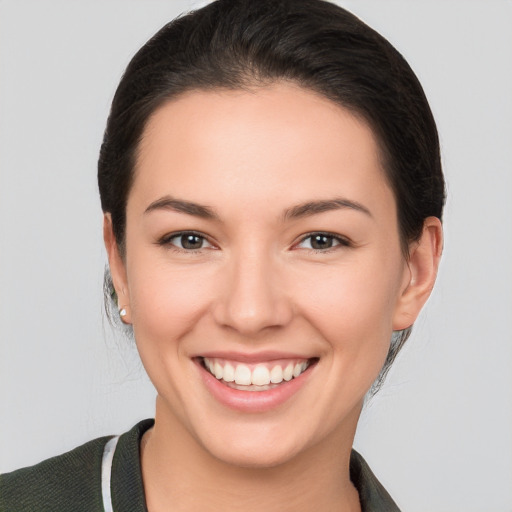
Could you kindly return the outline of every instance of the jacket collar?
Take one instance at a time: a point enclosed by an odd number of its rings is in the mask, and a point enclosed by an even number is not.
[[[147,419],[134,426],[131,430],[120,436],[113,460],[111,482],[113,509],[119,512],[129,511],[134,512],[147,512],[144,494],[140,461],[140,442],[144,433],[155,424],[153,419]],[[389,494],[375,476],[362,456],[353,449],[350,460],[350,477],[359,494],[362,512],[400,512],[397,506]]]

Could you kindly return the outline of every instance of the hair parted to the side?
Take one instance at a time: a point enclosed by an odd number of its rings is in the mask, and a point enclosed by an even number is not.
[[[124,251],[127,200],[134,177],[138,146],[149,118],[163,103],[187,91],[196,90],[252,88],[286,80],[317,93],[348,109],[365,120],[373,130],[380,145],[382,166],[397,201],[399,230],[403,251],[406,258],[409,244],[419,239],[427,216],[442,218],[445,195],[436,125],[421,85],[406,61],[388,41],[348,11],[324,0],[217,0],[198,10],[182,16],[167,24],[140,49],[128,65],[113,99],[98,162],[98,179],[102,209],[111,214],[114,234],[122,255]],[[394,359],[410,333],[410,329],[394,333],[386,362],[371,391],[378,390]],[[106,302],[108,312],[117,307],[107,271]]]

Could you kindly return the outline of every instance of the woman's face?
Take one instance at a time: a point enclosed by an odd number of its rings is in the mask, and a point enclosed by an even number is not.
[[[400,248],[395,199],[380,164],[376,139],[367,124],[332,102],[297,86],[282,83],[249,91],[192,91],[162,106],[150,119],[141,142],[134,183],[127,202],[126,255],[113,273],[123,306],[127,306],[141,358],[158,392],[157,418],[162,418],[208,454],[236,465],[273,466],[320,447],[352,438],[365,394],[383,366],[393,329],[399,327],[403,294],[411,275]]]

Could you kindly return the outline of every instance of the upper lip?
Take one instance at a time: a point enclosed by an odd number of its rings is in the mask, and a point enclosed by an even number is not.
[[[218,358],[219,359],[223,359],[245,363],[257,363],[268,362],[273,360],[292,359],[299,359],[308,360],[315,356],[309,356],[302,354],[289,352],[273,351],[264,351],[251,353],[245,352],[212,350],[214,351],[207,351],[196,355],[195,357],[200,357],[212,359]]]

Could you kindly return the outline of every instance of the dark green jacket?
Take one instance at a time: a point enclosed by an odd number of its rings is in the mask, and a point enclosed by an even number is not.
[[[0,512],[104,512],[101,481],[102,461],[105,446],[111,437],[103,437],[87,443],[67,453],[44,461],[34,466],[17,470],[0,476]],[[139,449],[140,440],[144,432],[153,425],[153,420],[144,420],[120,437],[115,452],[112,464],[111,483],[111,497],[114,512],[147,512],[144,495],[140,464]],[[353,450],[350,463],[350,471],[351,479],[358,490],[363,512],[399,512],[397,506],[373,474],[361,455]]]

